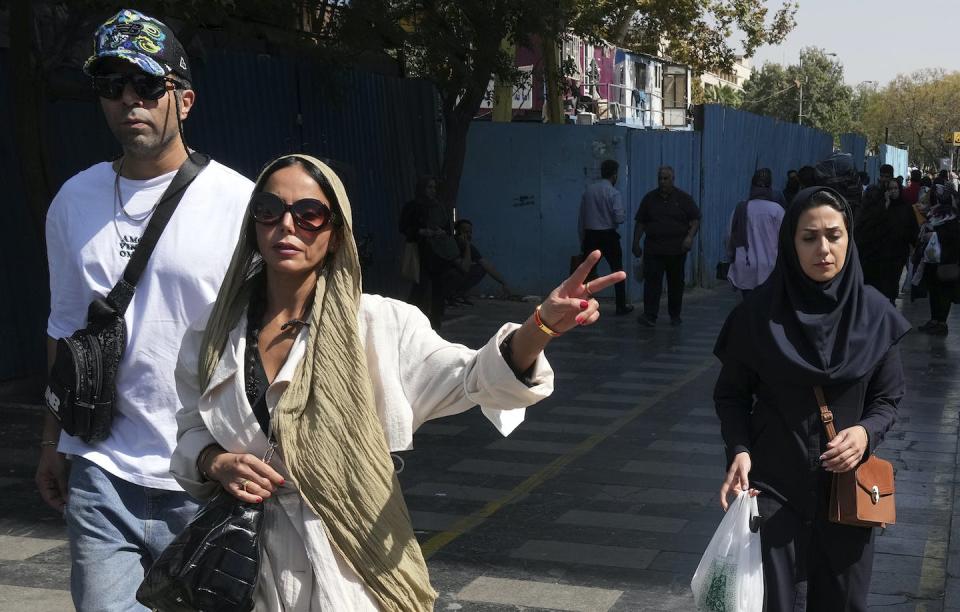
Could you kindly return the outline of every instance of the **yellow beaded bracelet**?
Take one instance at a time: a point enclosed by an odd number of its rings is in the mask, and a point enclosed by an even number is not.
[[[561,333],[555,331],[543,323],[540,313],[542,305],[538,305],[535,310],[534,319],[536,324],[541,331],[551,337],[557,337],[561,335]]]

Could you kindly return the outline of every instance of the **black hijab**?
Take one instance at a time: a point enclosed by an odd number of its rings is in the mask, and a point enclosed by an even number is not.
[[[910,325],[875,288],[865,286],[853,235],[850,231],[845,263],[837,276],[825,283],[814,282],[802,270],[794,243],[800,216],[816,193],[825,190],[841,202],[848,220],[852,219],[851,207],[838,192],[826,187],[810,187],[799,192],[788,209],[781,225],[778,257],[775,268],[766,282],[748,296],[728,317],[717,341],[714,352],[721,361],[740,361],[766,381],[806,386],[851,382],[864,377],[909,330]]]

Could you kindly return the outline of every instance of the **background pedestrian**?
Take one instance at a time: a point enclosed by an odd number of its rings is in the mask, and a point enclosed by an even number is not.
[[[655,325],[659,310],[664,274],[667,279],[668,301],[668,312],[673,326],[681,324],[682,301],[685,281],[685,265],[687,253],[691,250],[694,238],[699,229],[701,214],[692,197],[674,185],[674,168],[667,166],[658,169],[658,188],[647,193],[641,201],[636,214],[633,241],[633,252],[636,257],[644,256],[644,313],[638,319],[641,324],[651,327]],[[646,234],[646,239],[640,244]]]
[[[598,249],[609,266],[612,272],[623,271],[623,258],[620,237],[617,228],[626,220],[620,192],[615,187],[618,180],[619,165],[617,161],[610,159],[601,162],[601,179],[588,186],[581,199],[578,221],[578,231],[581,243],[581,251],[584,255]],[[615,285],[616,315],[624,315],[633,311],[633,304],[626,304],[626,288],[624,280]]]

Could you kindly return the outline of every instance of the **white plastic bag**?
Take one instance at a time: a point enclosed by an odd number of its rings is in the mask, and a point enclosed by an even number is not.
[[[940,263],[941,253],[941,247],[938,235],[934,230],[931,234],[924,251],[923,261],[926,263]]]
[[[750,531],[750,517],[758,515],[756,498],[743,491],[729,508],[703,555],[691,583],[697,610],[715,612],[761,612],[763,607],[763,578],[760,535]]]

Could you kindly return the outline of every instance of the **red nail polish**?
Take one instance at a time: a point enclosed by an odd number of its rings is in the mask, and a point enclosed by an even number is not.
[[[582,316],[577,316],[575,320],[576,320],[577,324],[582,324],[584,319],[584,317]]]
[[[263,502],[263,498],[261,497],[257,497],[256,501],[258,502],[256,503],[261,503]]]
[[[285,480],[283,479],[280,480],[280,484],[282,487],[285,483]]]
[[[587,309],[589,305],[589,302],[585,300],[581,300],[580,305],[581,310]]]

